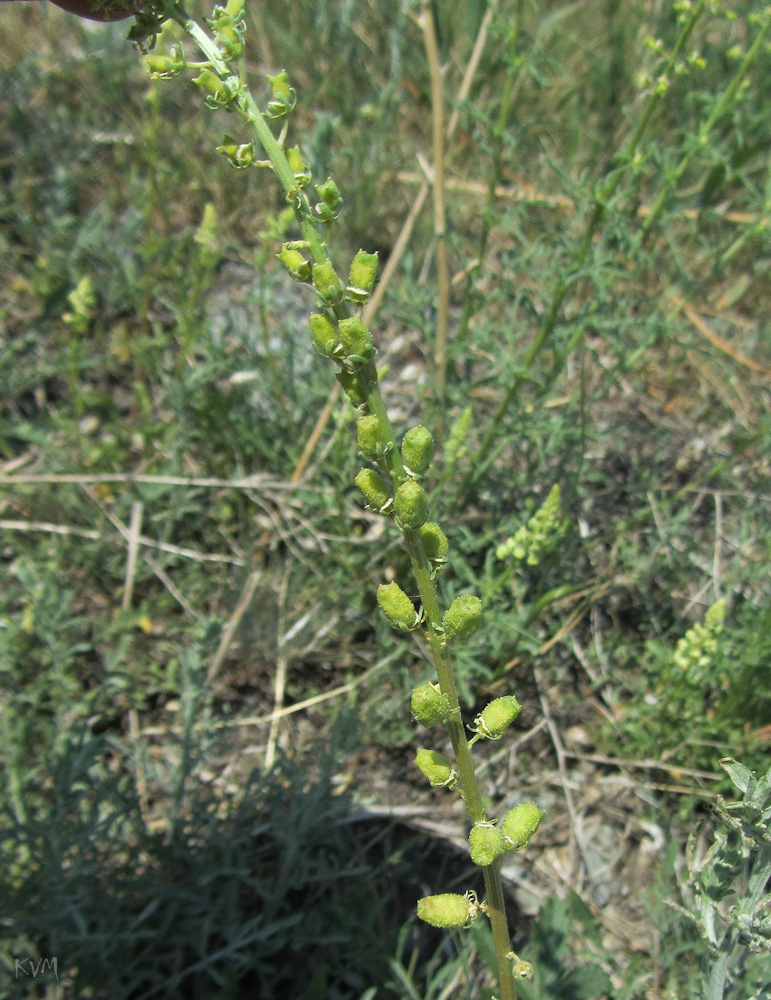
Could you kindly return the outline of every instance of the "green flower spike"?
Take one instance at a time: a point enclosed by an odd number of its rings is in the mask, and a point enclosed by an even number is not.
[[[226,156],[232,166],[236,169],[240,170],[245,169],[254,164],[256,157],[255,147],[253,142],[241,143],[229,135],[225,134],[223,145],[216,147],[216,151]]]
[[[425,491],[421,485],[412,479],[400,484],[396,492],[394,503],[396,516],[405,528],[415,530],[426,522],[428,502]]]
[[[342,283],[338,277],[330,260],[327,258],[324,262],[313,264],[313,284],[322,300],[333,305],[338,303],[341,299],[344,291]]]
[[[350,299],[360,304],[367,301],[373,290],[378,268],[378,257],[377,253],[371,254],[360,249],[355,256],[351,264],[349,275],[349,284],[347,290],[347,294]]]
[[[489,703],[479,716],[475,720],[476,731],[484,737],[495,740],[500,739],[507,728],[517,717],[521,711],[521,707],[515,696],[505,696],[496,699]]]
[[[421,615],[416,612],[412,601],[395,581],[389,584],[382,584],[378,587],[377,600],[379,605],[389,622],[394,628],[404,631],[411,631],[418,627],[421,621]]]
[[[473,863],[485,867],[493,863],[505,850],[504,834],[491,823],[483,822],[474,825],[471,830],[469,836],[470,855]]]
[[[299,250],[285,243],[277,257],[286,268],[292,278],[297,281],[302,282],[309,282],[311,279],[312,271],[310,263]]]
[[[393,504],[393,499],[390,492],[390,488],[385,479],[372,469],[362,469],[355,478],[355,483],[364,497],[368,507],[378,513],[384,514],[388,513]]]
[[[414,689],[411,696],[411,707],[412,713],[418,723],[426,727],[430,727],[440,722],[445,722],[450,712],[450,705],[446,696],[442,694],[438,685],[431,683],[426,683]]]
[[[367,361],[375,352],[369,330],[359,318],[354,316],[340,321],[339,325],[340,339],[343,350],[344,356],[353,360]]]
[[[453,787],[457,779],[457,773],[448,759],[435,751],[423,748],[418,751],[414,762],[423,775],[428,779],[432,787]]]
[[[501,824],[501,830],[507,842],[506,850],[519,850],[525,847],[538,828],[545,813],[534,802],[520,803],[507,813]]]
[[[450,893],[433,895],[419,899],[417,905],[417,917],[430,925],[439,928],[469,928],[484,907],[477,901],[476,894],[471,890],[464,895]]]
[[[422,425],[418,425],[407,431],[403,440],[401,452],[404,464],[411,473],[421,477],[429,468],[434,452],[434,440],[430,431]]]
[[[434,570],[439,570],[446,564],[449,547],[446,536],[440,526],[436,522],[427,521],[419,529],[425,553]]]
[[[360,418],[357,422],[357,437],[359,448],[365,457],[374,461],[384,454],[384,445],[379,417],[372,415],[368,415]]]
[[[476,632],[482,623],[482,603],[478,597],[467,594],[456,598],[445,613],[443,617],[443,626],[448,637],[452,640],[463,640],[468,638]]]
[[[360,381],[356,375],[350,372],[344,370],[337,373],[336,377],[343,389],[352,405],[357,408],[365,406],[367,402],[366,394]]]
[[[327,316],[321,313],[312,313],[309,318],[309,323],[313,344],[317,351],[324,356],[329,358],[333,356],[337,347],[338,341],[337,333],[333,324]]]

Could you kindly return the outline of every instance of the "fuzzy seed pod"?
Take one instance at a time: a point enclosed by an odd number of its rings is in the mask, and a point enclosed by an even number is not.
[[[355,483],[363,495],[368,507],[377,512],[382,513],[390,504],[392,499],[389,486],[385,479],[376,472],[370,469],[362,469],[355,478]]]
[[[378,587],[377,600],[379,605],[389,622],[394,628],[405,631],[411,631],[418,625],[419,619],[412,602],[395,581],[389,584],[382,584]]]
[[[418,528],[426,521],[427,513],[427,496],[422,486],[414,480],[408,480],[399,486],[396,492],[394,501],[396,515],[405,527],[413,530]]]
[[[435,563],[444,563],[448,554],[449,548],[447,539],[445,534],[439,525],[435,522],[427,521],[420,528],[420,534],[425,553],[430,562]]]
[[[344,370],[337,373],[336,377],[343,389],[352,405],[355,407],[363,406],[367,401],[366,394],[357,376],[350,372]]]
[[[290,275],[293,279],[302,282],[307,282],[311,280],[312,269],[310,263],[299,250],[291,247],[285,243],[277,257],[286,268]]]
[[[343,291],[342,283],[338,277],[330,260],[328,259],[323,262],[314,264],[312,271],[313,284],[322,299],[332,304],[340,301]]]
[[[347,291],[350,298],[359,303],[366,302],[371,294],[374,285],[378,267],[378,257],[376,253],[370,254],[361,249],[355,256],[351,264],[349,275],[349,285]]]
[[[506,814],[501,825],[501,831],[509,843],[505,844],[507,850],[519,850],[525,847],[538,828],[544,815],[543,811],[533,802],[526,802],[516,806]]]
[[[434,440],[430,431],[422,425],[418,425],[407,431],[403,439],[401,452],[404,464],[411,472],[417,475],[423,475],[429,468],[434,452]]]
[[[359,318],[355,316],[339,321],[340,340],[345,356],[369,357],[373,352],[373,346],[369,330]]]
[[[417,722],[426,727],[430,727],[440,722],[446,721],[450,708],[449,701],[434,684],[426,683],[414,689],[411,696],[411,711]]]
[[[317,213],[323,221],[329,222],[332,221],[340,215],[343,205],[343,201],[336,183],[329,177],[324,183],[317,185],[316,190],[320,200],[315,207]]]
[[[450,893],[429,896],[419,899],[417,905],[417,914],[420,919],[434,927],[441,928],[458,928],[470,926],[480,911],[480,905],[471,897]]]
[[[246,169],[253,164],[256,158],[256,154],[255,147],[253,142],[245,143],[239,143],[226,133],[223,145],[216,147],[216,151],[226,156],[231,165],[236,169],[241,170]]]
[[[482,866],[488,866],[494,862],[496,858],[504,852],[505,848],[504,835],[500,830],[488,823],[478,823],[473,826],[469,835],[470,856],[473,863]]]
[[[515,696],[504,696],[491,701],[475,720],[475,724],[482,735],[491,739],[499,739],[508,727],[519,715],[521,708]]]
[[[311,332],[311,336],[314,346],[319,353],[326,357],[332,357],[338,341],[337,333],[332,322],[326,315],[319,313],[312,313],[309,318],[309,324]]]
[[[423,775],[427,778],[433,787],[440,787],[452,784],[456,777],[456,773],[450,761],[445,757],[435,751],[423,748],[418,751],[414,762]]]
[[[482,621],[482,603],[478,597],[467,594],[456,598],[445,613],[443,617],[443,624],[448,637],[452,640],[463,640],[474,634],[480,626]]]
[[[368,415],[360,418],[357,422],[357,438],[359,447],[364,456],[372,460],[376,460],[382,451],[383,441],[379,417],[372,415]]]

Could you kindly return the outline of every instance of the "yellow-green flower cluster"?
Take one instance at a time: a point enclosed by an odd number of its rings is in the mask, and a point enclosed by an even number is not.
[[[559,485],[554,484],[546,500],[526,524],[519,528],[516,533],[497,548],[496,555],[500,561],[512,557],[519,562],[525,562],[530,566],[536,566],[547,553],[553,549],[564,533],[565,523],[561,516],[560,507],[561,497]]]
[[[690,682],[698,682],[709,670],[713,663],[718,645],[718,639],[722,630],[726,607],[724,599],[720,599],[711,606],[706,613],[704,623],[696,623],[680,640],[673,655],[672,662]]]

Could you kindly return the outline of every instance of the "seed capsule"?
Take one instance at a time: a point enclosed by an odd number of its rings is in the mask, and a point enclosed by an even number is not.
[[[291,247],[285,243],[277,257],[285,267],[293,279],[302,282],[307,282],[311,280],[312,270],[310,263],[298,249]]]
[[[346,357],[350,356],[367,357],[373,353],[373,345],[369,330],[359,318],[354,316],[340,321],[339,326],[341,344]]]
[[[339,301],[342,295],[343,289],[342,283],[338,277],[330,260],[328,259],[322,262],[314,264],[312,272],[313,284],[322,299],[328,302],[335,303]]]
[[[380,607],[391,625],[395,628],[405,631],[411,631],[419,624],[420,618],[416,612],[412,602],[395,581],[389,584],[382,584],[378,587],[377,600]]]
[[[421,485],[413,480],[407,480],[397,488],[394,502],[396,515],[405,527],[409,529],[417,529],[426,521],[428,501],[425,491]]]
[[[376,415],[368,415],[360,418],[357,422],[357,439],[359,447],[364,456],[372,460],[377,459],[384,443],[382,438],[380,420]]]
[[[506,850],[518,850],[525,847],[538,828],[544,815],[543,811],[533,802],[526,802],[516,806],[506,814],[501,825],[501,831],[508,842],[506,846]]]
[[[344,370],[337,373],[336,377],[353,406],[357,407],[362,406],[367,402],[366,394],[360,381],[353,373]]]
[[[427,778],[433,787],[441,787],[450,785],[456,780],[456,772],[447,758],[435,751],[423,748],[418,751],[414,762],[423,775]]]
[[[417,475],[422,475],[429,469],[434,452],[434,440],[430,431],[422,425],[417,425],[406,432],[402,444],[402,456],[404,464],[409,470]]]
[[[472,862],[481,866],[490,866],[505,850],[504,834],[500,830],[488,823],[478,823],[473,826],[469,835],[470,854]]]
[[[472,897],[450,893],[429,896],[419,899],[417,905],[417,914],[420,919],[434,927],[443,928],[457,928],[470,926],[480,911],[480,905]]]
[[[337,333],[333,324],[326,315],[319,313],[312,313],[309,318],[309,324],[313,343],[318,352],[326,357],[332,357],[338,341]]]
[[[414,689],[411,698],[411,711],[417,722],[426,727],[430,727],[447,719],[450,709],[449,701],[434,684],[426,683]]]
[[[378,265],[378,257],[376,253],[370,254],[361,249],[355,256],[351,264],[349,275],[348,295],[355,301],[359,303],[366,302],[370,295],[374,286]]]
[[[521,707],[515,696],[505,696],[491,701],[475,720],[475,724],[482,735],[491,739],[500,739],[507,728],[517,717],[521,711]]]
[[[392,499],[389,486],[385,479],[376,472],[370,469],[362,469],[355,478],[355,483],[363,495],[368,507],[379,513],[385,513],[392,503]]]
[[[467,594],[456,598],[445,613],[443,617],[443,624],[448,637],[452,640],[463,640],[474,634],[480,626],[482,621],[482,603],[478,597]]]

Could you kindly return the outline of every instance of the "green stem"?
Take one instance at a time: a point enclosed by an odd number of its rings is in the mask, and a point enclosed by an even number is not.
[[[491,449],[500,436],[500,425],[539,354],[556,327],[563,302],[568,291],[578,279],[588,256],[595,235],[604,217],[607,205],[615,193],[623,175],[632,161],[647,127],[662,98],[664,90],[655,89],[650,95],[636,128],[626,145],[616,158],[619,165],[610,172],[595,194],[594,205],[575,253],[572,273],[566,278],[559,278],[554,287],[551,305],[524,360],[503,397],[487,432],[473,457],[446,513],[452,514],[465,498],[469,489],[489,466]],[[704,8],[706,0],[699,0],[693,9],[673,49],[662,76],[668,80]]]

